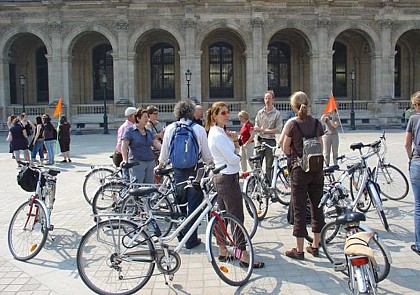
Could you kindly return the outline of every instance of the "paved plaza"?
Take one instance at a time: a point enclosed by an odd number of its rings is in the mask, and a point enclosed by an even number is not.
[[[52,222],[55,228],[52,234],[54,241],[48,240],[44,248],[37,257],[25,263],[14,260],[8,249],[7,242],[7,230],[12,215],[16,209],[29,196],[16,183],[17,168],[8,151],[8,145],[5,141],[6,133],[0,134],[5,139],[0,142],[0,201],[2,205],[0,219],[0,294],[92,294],[79,277],[76,265],[76,254],[79,241],[88,228],[94,225],[90,207],[85,201],[82,194],[82,184],[91,164],[111,164],[109,157],[115,148],[115,131],[108,135],[98,134],[72,135],[72,163],[60,163],[55,166],[63,172],[58,177],[58,182],[55,207],[52,213]],[[206,257],[204,243],[193,250],[181,250],[182,266],[168,287],[164,282],[164,278],[155,268],[155,275],[139,294],[309,294],[349,294],[346,277],[341,273],[336,273],[321,250],[319,259],[306,254],[304,261],[295,261],[285,256],[283,252],[295,246],[291,227],[286,221],[287,208],[275,202],[270,206],[268,216],[261,222],[253,242],[257,259],[266,262],[266,268],[255,270],[250,281],[243,287],[233,287],[226,284],[216,275]],[[390,232],[385,232],[376,213],[369,212],[366,224],[377,231],[390,250],[393,261],[388,278],[379,284],[379,294],[420,294],[420,257],[410,250],[410,246],[413,242],[413,196],[411,191],[403,201],[388,201],[384,203],[385,211],[390,227]],[[407,174],[407,161],[403,145],[405,135],[403,130],[387,130],[388,160]],[[340,154],[352,155],[348,147],[351,143],[361,141],[367,143],[378,139],[382,131],[376,130],[364,130],[362,131],[348,131],[344,134],[340,134]],[[204,221],[200,228],[200,237],[204,240],[206,225]],[[62,161],[61,157],[57,155],[57,160]]]

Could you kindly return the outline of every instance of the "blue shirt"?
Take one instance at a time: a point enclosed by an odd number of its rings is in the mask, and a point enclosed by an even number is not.
[[[142,135],[138,129],[136,124],[127,128],[123,136],[123,140],[129,141],[129,153],[128,158],[129,162],[142,161],[154,161],[154,157],[153,152],[151,148],[154,140],[154,136],[150,130],[146,129],[146,135]]]

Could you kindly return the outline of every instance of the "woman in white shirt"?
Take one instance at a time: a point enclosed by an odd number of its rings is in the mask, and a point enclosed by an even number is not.
[[[240,157],[234,151],[239,148],[238,139],[236,132],[225,131],[224,127],[228,124],[230,112],[228,106],[225,102],[216,102],[207,110],[206,117],[206,123],[205,128],[209,131],[208,138],[208,142],[215,166],[219,167],[226,164],[228,166],[213,178],[213,182],[218,194],[218,200],[219,208],[237,217],[243,224],[244,218],[242,196],[239,183]],[[228,256],[227,248],[219,247],[219,259]],[[249,258],[248,254],[245,250],[241,262],[245,267],[249,262]],[[264,267],[264,262],[255,262],[253,268],[260,268]]]

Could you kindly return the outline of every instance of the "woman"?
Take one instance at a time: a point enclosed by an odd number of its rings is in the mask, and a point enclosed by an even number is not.
[[[64,158],[61,162],[64,163],[68,162],[72,162],[70,158],[70,138],[71,126],[68,122],[66,116],[61,116],[60,121],[60,123],[58,127],[58,138],[61,152]]]
[[[416,91],[412,96],[411,99],[415,112],[414,114],[410,116],[406,130],[405,145],[406,152],[409,160],[409,171],[412,188],[413,191],[415,204],[414,215],[415,244],[411,245],[411,250],[420,256],[420,122],[420,91]]]
[[[33,163],[36,159],[37,152],[39,154],[40,162],[40,166],[44,165],[43,164],[44,158],[44,154],[43,150],[44,146],[44,127],[41,116],[37,116],[35,119],[36,124],[35,127],[35,131],[33,139],[33,148],[31,154],[31,163]]]
[[[54,165],[54,154],[55,144],[57,137],[57,132],[51,122],[51,118],[48,116],[44,116],[44,143],[47,150],[48,156],[48,160],[46,164],[49,165]]]
[[[330,161],[330,154],[332,149],[333,158],[333,162],[335,166],[338,162],[337,158],[338,156],[339,139],[337,130],[339,125],[339,121],[336,115],[336,109],[327,114],[322,114],[321,121],[326,124],[326,131],[323,137],[322,136],[323,142],[323,151],[325,164],[329,167]]]
[[[29,143],[31,143],[33,136],[32,138],[33,131],[35,128],[35,127],[32,123],[32,122],[28,120],[28,117],[26,113],[24,111],[22,114],[21,112],[20,118],[22,126],[25,128],[27,134],[28,142]]]
[[[123,136],[122,146],[121,151],[123,160],[120,165],[121,168],[126,162],[139,162],[140,164],[131,168],[130,169],[129,173],[131,181],[137,183],[154,183],[154,174],[153,172],[155,164],[155,158],[152,149],[153,146],[156,150],[161,150],[161,145],[154,137],[151,131],[146,128],[149,118],[148,113],[146,109],[139,108],[136,112],[135,117],[136,124],[128,128]]]
[[[239,142],[240,146],[241,166],[242,172],[248,171],[248,163],[252,171],[254,168],[253,162],[249,161],[249,157],[253,155],[255,145],[254,142],[254,137],[252,132],[253,124],[249,120],[249,113],[243,110],[238,113],[238,117],[242,125],[240,132]]]
[[[236,132],[228,132],[223,129],[229,121],[229,116],[230,112],[228,106],[225,102],[215,102],[207,112],[206,117],[206,130],[209,130],[208,139],[209,148],[213,157],[215,166],[219,167],[226,164],[228,166],[213,178],[213,182],[218,194],[218,203],[221,210],[225,210],[229,213],[235,216],[243,223],[244,219],[242,195],[239,183],[239,169],[240,157],[235,153],[235,149],[240,147],[239,146]],[[246,250],[240,262],[247,267],[249,261],[249,256]],[[228,256],[227,248],[219,247],[219,258]],[[256,262],[253,268],[260,268],[264,267],[264,262]]]
[[[150,130],[152,133],[155,139],[157,139],[161,144],[162,142],[164,129],[164,125],[160,122],[158,120],[158,109],[156,106],[152,105],[147,107],[147,112],[149,116],[149,120],[146,126],[146,128]]]
[[[318,208],[323,192],[323,172],[309,173],[304,172],[300,166],[300,162],[298,158],[302,156],[303,148],[303,134],[307,137],[312,137],[316,136],[318,141],[322,144],[322,136],[323,132],[321,123],[309,115],[310,101],[305,92],[294,92],[290,99],[292,110],[298,115],[293,119],[289,120],[285,127],[283,142],[283,152],[289,157],[291,182],[291,195],[294,211],[294,219],[293,234],[296,238],[296,248],[286,251],[286,256],[295,259],[304,260],[304,254],[303,250],[304,244],[304,238],[307,234],[306,223],[306,217],[307,199],[310,199],[312,222],[312,231],[314,234],[313,244],[306,247],[306,251],[316,257],[320,255],[318,250],[320,239],[320,233],[325,223],[322,208]],[[315,130],[316,134],[313,134]]]
[[[30,161],[29,155],[28,146],[27,134],[25,129],[20,122],[19,118],[15,116],[14,116],[11,123],[12,123],[10,129],[9,127],[9,131],[11,135],[11,148],[13,153],[15,157],[16,162],[18,163],[18,167],[20,167],[19,160],[20,162],[20,150],[23,150],[25,159],[26,161]]]

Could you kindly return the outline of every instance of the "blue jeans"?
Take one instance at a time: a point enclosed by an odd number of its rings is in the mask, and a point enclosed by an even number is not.
[[[409,171],[412,188],[414,196],[415,203],[414,218],[415,242],[415,244],[418,250],[420,250],[420,160],[415,160],[411,162],[410,167],[410,171]]]
[[[54,154],[55,140],[47,140],[45,141],[44,142],[45,146],[47,150],[48,156],[48,164],[52,165],[53,163],[54,165]]]
[[[39,156],[41,163],[44,159],[44,154],[43,149],[44,143],[43,139],[42,141],[37,140],[35,143],[31,152],[31,160],[34,161],[38,152]]]
[[[187,207],[187,213],[184,206],[182,206],[181,209],[185,214],[188,213],[188,216],[200,205],[203,199],[203,195],[202,191],[197,190],[194,188],[189,188],[185,189],[182,185],[177,187],[176,197],[179,204],[184,204],[182,203],[188,202]],[[191,176],[196,177],[196,170],[192,169],[184,170],[178,169],[174,169],[174,177],[175,183],[179,183],[185,181]],[[186,243],[186,246],[191,245],[196,243],[197,239],[197,228],[192,235]],[[184,228],[184,233],[188,232],[188,231],[197,219],[198,215]]]

